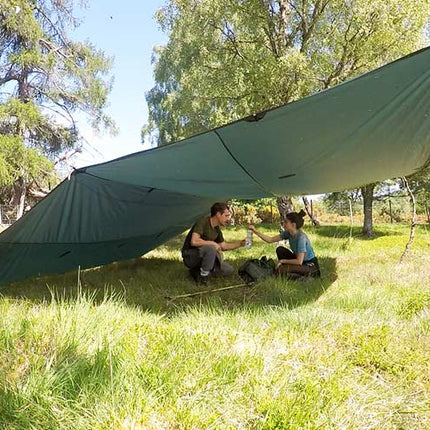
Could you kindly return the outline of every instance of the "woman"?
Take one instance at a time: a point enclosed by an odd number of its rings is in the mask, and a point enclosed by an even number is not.
[[[279,274],[286,274],[292,278],[297,278],[303,276],[321,277],[318,260],[314,253],[313,249],[307,236],[301,229],[304,223],[303,218],[306,214],[302,209],[299,213],[295,212],[288,213],[283,224],[284,230],[281,231],[279,235],[272,237],[259,232],[252,224],[248,228],[264,241],[268,243],[278,242],[282,240],[288,240],[291,250],[281,246],[276,249],[276,253],[279,261],[276,267]]]

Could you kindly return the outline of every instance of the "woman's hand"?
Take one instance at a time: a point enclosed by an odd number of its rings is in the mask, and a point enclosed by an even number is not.
[[[285,259],[281,259],[281,261],[280,259],[276,265],[275,270],[278,270],[281,265],[286,264],[286,260]]]
[[[252,231],[254,233],[256,233],[256,229],[254,225],[248,225],[248,229]]]

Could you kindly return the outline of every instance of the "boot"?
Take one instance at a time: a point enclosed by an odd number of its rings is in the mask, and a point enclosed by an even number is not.
[[[197,282],[198,285],[202,285],[207,286],[209,285],[209,281],[210,275],[203,276],[199,273],[198,275]]]

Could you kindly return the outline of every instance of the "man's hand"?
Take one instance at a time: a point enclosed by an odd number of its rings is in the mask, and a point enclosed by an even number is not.
[[[244,239],[240,241],[240,247],[245,247],[246,243],[246,239]]]
[[[221,245],[219,243],[215,242],[213,242],[213,245],[218,253],[221,253],[222,251]]]

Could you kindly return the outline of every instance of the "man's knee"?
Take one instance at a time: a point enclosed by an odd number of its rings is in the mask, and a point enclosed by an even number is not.
[[[233,275],[234,271],[234,268],[229,264],[225,262],[222,262],[221,265],[221,272],[222,276],[229,276]]]
[[[189,250],[182,253],[182,255],[183,261],[186,267],[190,268],[199,267],[201,263],[201,258],[197,250]]]
[[[200,254],[201,256],[206,255],[211,255],[216,256],[217,252],[217,250],[214,245],[206,245],[199,248]]]

